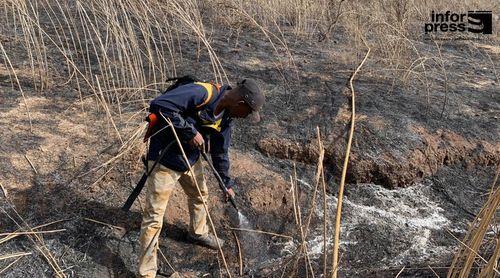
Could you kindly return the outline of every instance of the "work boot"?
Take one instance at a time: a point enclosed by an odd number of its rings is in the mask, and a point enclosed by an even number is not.
[[[189,239],[195,243],[196,244],[212,249],[217,250],[218,248],[216,237],[213,235],[208,233],[204,235],[195,235],[189,234]],[[219,238],[219,242],[221,246],[222,247],[225,241]]]

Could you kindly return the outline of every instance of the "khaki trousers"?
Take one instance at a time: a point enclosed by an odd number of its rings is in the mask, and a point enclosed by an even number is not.
[[[178,181],[188,197],[188,205],[190,217],[189,233],[197,235],[204,235],[208,233],[207,218],[207,214],[203,205],[203,200],[207,201],[208,197],[208,193],[201,160],[200,158],[192,167],[197,182],[201,192],[201,198],[195,183],[189,171],[182,172],[175,171],[158,164],[147,180],[146,202],[143,214],[140,237],[139,272],[139,277],[155,277],[157,269],[157,252],[159,237],[163,222],[164,215],[169,199],[177,184]],[[152,167],[154,161],[148,161],[148,167]]]

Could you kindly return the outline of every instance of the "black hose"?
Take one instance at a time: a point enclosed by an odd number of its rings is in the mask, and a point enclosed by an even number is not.
[[[206,153],[202,150],[200,152],[205,160],[209,165],[212,171],[216,177],[218,181],[219,185],[225,194],[227,194],[228,197],[229,195],[229,199],[233,207],[238,211],[238,210],[234,197],[229,194],[227,189],[219,174],[216,170],[213,165],[210,161]]]

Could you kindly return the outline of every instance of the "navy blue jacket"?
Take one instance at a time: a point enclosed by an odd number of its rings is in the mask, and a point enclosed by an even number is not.
[[[196,108],[207,100],[208,96],[207,90],[203,86],[192,83],[186,85],[180,86],[159,96],[152,101],[150,107],[150,112],[158,114],[159,128],[163,128],[166,124],[159,112],[172,121],[183,147],[190,164],[192,165],[200,158],[200,151],[195,147],[193,147],[187,143],[195,136],[198,131],[203,135],[205,142],[209,142],[210,146],[210,153],[214,167],[222,178],[227,188],[231,188],[233,182],[229,176],[229,170],[230,164],[228,154],[231,139],[232,119],[227,113],[223,113],[220,124],[220,131],[210,128],[204,127],[204,123],[211,122],[215,122],[214,112],[215,108],[226,91],[231,88],[224,85],[216,96],[212,97],[210,102],[199,108]],[[148,155],[148,160],[156,160],[164,147],[173,140],[175,139],[169,126],[162,131],[151,137]],[[178,144],[174,142],[162,159],[160,163],[166,167],[178,171],[187,171],[188,169]],[[213,86],[214,94],[216,89]]]

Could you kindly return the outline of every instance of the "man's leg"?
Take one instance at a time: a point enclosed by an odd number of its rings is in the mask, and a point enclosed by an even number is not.
[[[206,235],[208,233],[207,218],[207,214],[203,205],[203,199],[206,203],[208,199],[208,191],[202,165],[201,159],[199,159],[192,167],[195,177],[201,192],[201,197],[197,189],[196,184],[193,179],[189,170],[184,173],[179,180],[179,182],[188,197],[188,205],[190,217],[190,234],[196,236]]]
[[[164,213],[170,197],[181,174],[180,172],[176,172],[161,165],[157,165],[155,170],[147,180],[146,200],[141,227],[140,242],[139,269],[139,277],[155,277],[157,269],[157,255],[158,241],[162,226]],[[152,167],[154,161],[148,161],[148,168]]]

